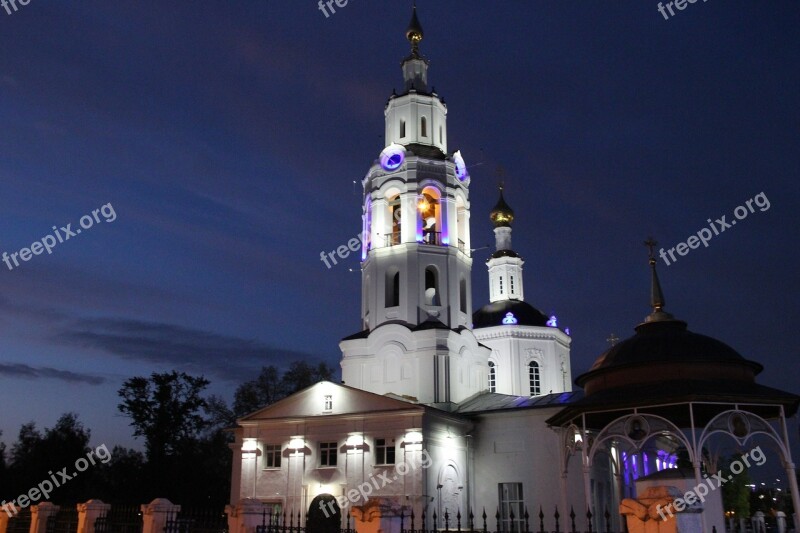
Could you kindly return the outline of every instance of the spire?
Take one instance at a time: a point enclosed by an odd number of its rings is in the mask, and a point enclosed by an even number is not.
[[[406,37],[412,46],[412,57],[419,58],[418,46],[425,36],[421,25],[418,19],[416,9],[416,2],[414,2],[411,20],[406,30]]]
[[[645,318],[645,322],[655,322],[675,319],[672,315],[663,311],[665,304],[665,300],[657,273],[656,266],[656,261],[653,252],[658,243],[651,237],[643,243],[649,249],[649,262],[651,270],[651,289],[650,304],[654,311]]]
[[[405,91],[408,92],[412,90],[423,93],[428,93],[428,83],[427,76],[428,60],[423,57],[419,52],[419,43],[424,39],[424,32],[417,16],[416,7],[416,3],[414,3],[411,20],[406,30],[405,34],[407,39],[411,44],[411,54],[403,60],[402,66],[405,84]]]

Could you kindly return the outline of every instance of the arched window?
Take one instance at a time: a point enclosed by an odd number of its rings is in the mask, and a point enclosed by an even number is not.
[[[406,136],[406,124],[405,120],[400,119],[400,138],[405,138]]]
[[[496,393],[496,367],[494,362],[490,361],[488,364],[489,368],[488,380],[488,384],[489,392]]]
[[[401,208],[402,208],[401,198],[399,192],[392,195],[387,195],[388,212],[390,219],[390,230],[386,236],[386,246],[393,246],[401,243],[402,229],[402,222],[401,218],[402,212]]]
[[[528,365],[529,373],[529,378],[530,396],[537,396],[541,394],[541,390],[540,369],[538,363],[532,360]]]
[[[439,305],[438,288],[438,282],[436,269],[433,267],[427,267],[425,270],[425,299],[426,305]]]
[[[466,279],[462,278],[460,280],[460,289],[459,293],[460,299],[460,311],[467,314],[467,286]]]
[[[418,240],[426,244],[441,245],[442,225],[442,213],[440,201],[441,196],[441,192],[433,187],[426,187],[420,196],[417,204],[418,214],[420,218],[421,234],[418,234]]]
[[[426,117],[423,116],[420,121],[420,136],[423,137],[427,137],[427,121]]]
[[[394,307],[399,305],[400,293],[400,276],[399,272],[387,272],[385,299],[385,307]]]

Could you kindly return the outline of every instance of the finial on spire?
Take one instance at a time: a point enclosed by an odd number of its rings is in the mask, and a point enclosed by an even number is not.
[[[418,19],[416,11],[416,2],[414,2],[412,10],[412,17],[406,32],[406,37],[412,46],[412,55],[417,56],[419,43],[424,39],[424,33],[421,25]]]
[[[653,309],[652,313],[646,317],[645,321],[648,322],[670,320],[674,319],[672,315],[663,311],[665,304],[665,300],[657,273],[656,268],[656,260],[654,254],[654,250],[658,243],[650,236],[643,244],[648,248],[649,262],[651,270],[651,289],[650,304]]]

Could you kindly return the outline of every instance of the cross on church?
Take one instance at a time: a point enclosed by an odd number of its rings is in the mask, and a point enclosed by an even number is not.
[[[645,246],[648,247],[649,253],[649,258],[652,259],[654,258],[654,250],[657,245],[658,245],[657,241],[654,240],[652,236],[643,242]]]
[[[612,347],[615,346],[619,339],[615,334],[616,333],[611,333],[609,337],[606,339],[608,343],[609,342]]]

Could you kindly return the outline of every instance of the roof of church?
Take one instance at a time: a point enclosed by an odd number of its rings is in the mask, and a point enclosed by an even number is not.
[[[461,414],[475,414],[496,411],[552,407],[562,407],[583,398],[582,390],[568,392],[554,393],[535,397],[517,396],[486,392],[477,395],[459,404],[455,412]]]
[[[490,257],[490,259],[504,257],[509,257],[516,258],[521,257],[515,251],[506,249],[501,250],[496,250]]]
[[[548,317],[526,302],[521,300],[501,300],[484,306],[473,314],[473,327],[477,328],[497,326],[501,326],[508,313],[512,313],[517,325],[534,326],[547,326]]]

